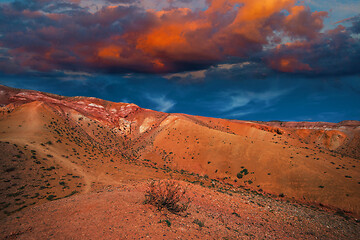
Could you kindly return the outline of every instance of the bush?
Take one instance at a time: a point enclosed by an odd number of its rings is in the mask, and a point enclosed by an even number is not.
[[[16,168],[15,167],[12,167],[8,168],[4,171],[7,172],[11,172],[16,170]]]
[[[49,197],[48,195],[46,199],[50,201],[56,200],[54,198],[57,196],[55,195],[49,195]]]
[[[180,184],[173,180],[163,180],[159,181],[154,181],[150,183],[149,187],[146,192],[145,197],[145,204],[151,204],[155,206],[161,211],[164,207],[171,212],[176,213],[182,212],[186,211],[190,203],[190,199],[188,199],[184,196],[186,191]]]
[[[159,223],[165,222],[169,228],[171,226],[171,222],[167,219],[165,220],[160,220]]]
[[[245,175],[247,175],[249,173],[247,169],[246,168],[242,170],[238,173],[237,174],[237,178],[240,179]]]
[[[192,222],[196,224],[201,228],[205,226],[203,222],[197,219],[196,219]]]

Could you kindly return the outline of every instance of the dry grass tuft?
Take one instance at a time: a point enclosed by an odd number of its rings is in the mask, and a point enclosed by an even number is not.
[[[183,212],[187,210],[191,199],[185,197],[186,190],[177,182],[173,180],[161,180],[159,181],[154,181],[150,183],[149,187],[146,192],[145,197],[145,204],[151,204],[155,206],[161,211],[164,207],[168,210],[173,213],[178,213]]]

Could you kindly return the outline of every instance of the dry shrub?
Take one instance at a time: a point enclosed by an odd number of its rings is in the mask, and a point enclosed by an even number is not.
[[[151,204],[155,206],[160,210],[164,208],[174,213],[178,213],[186,211],[190,203],[190,199],[185,197],[186,190],[177,182],[173,180],[162,180],[158,181],[154,181],[150,183],[149,187],[146,192],[145,197],[145,204]]]

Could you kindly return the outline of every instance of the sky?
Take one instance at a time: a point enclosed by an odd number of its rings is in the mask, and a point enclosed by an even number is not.
[[[12,87],[37,90],[68,96],[91,96],[111,101],[135,103],[141,107],[170,113],[174,112],[220,118],[265,121],[277,120],[286,121],[317,121],[338,122],[344,120],[360,120],[360,1],[354,0],[191,0],[0,0],[0,84]]]

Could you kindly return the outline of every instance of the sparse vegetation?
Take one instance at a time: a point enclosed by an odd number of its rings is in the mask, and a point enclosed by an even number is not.
[[[124,179],[135,174],[141,174],[141,179],[164,178],[180,179],[193,185],[188,188],[198,190],[189,194],[182,182],[165,180],[152,182],[145,194],[136,191],[136,199],[130,199],[138,205],[138,200],[145,196],[145,203],[152,205],[140,206],[143,211],[139,216],[149,214],[160,227],[175,232],[183,225],[178,216],[171,216],[168,212],[179,213],[185,211],[186,218],[180,218],[190,227],[185,229],[207,232],[219,223],[228,230],[226,233],[237,232],[224,239],[241,238],[245,231],[241,227],[245,219],[246,224],[253,220],[242,204],[231,204],[229,209],[226,204],[237,200],[245,196],[246,203],[262,212],[278,215],[283,206],[289,206],[299,198],[302,194],[292,194],[282,182],[276,182],[284,173],[277,170],[278,166],[284,167],[284,171],[294,167],[302,167],[304,160],[308,160],[305,164],[312,166],[312,159],[322,161],[315,173],[325,173],[323,182],[309,184],[311,189],[320,194],[328,194],[331,190],[326,181],[335,174],[342,178],[344,185],[349,187],[348,193],[342,191],[341,196],[351,203],[356,196],[351,190],[355,184],[360,184],[352,158],[341,160],[337,152],[333,157],[325,147],[321,151],[299,145],[294,132],[292,139],[287,137],[287,132],[276,132],[270,127],[271,133],[263,133],[265,138],[258,138],[256,134],[249,136],[239,131],[234,138],[222,134],[238,127],[237,123],[233,123],[225,129],[221,122],[211,125],[199,122],[205,134],[198,131],[196,136],[181,125],[183,121],[178,121],[179,130],[158,125],[168,116],[159,115],[155,118],[156,124],[139,135],[139,125],[135,124],[130,125],[130,133],[119,121],[119,125],[105,124],[101,121],[91,120],[94,116],[76,121],[81,114],[75,111],[69,115],[66,110],[53,112],[60,118],[53,119],[49,125],[49,120],[43,116],[43,127],[35,130],[32,134],[45,133],[39,138],[30,139],[30,131],[28,145],[8,143],[4,148],[1,179],[3,203],[0,203],[0,214],[6,215],[5,210],[10,214],[24,206],[30,206],[90,192],[110,192],[118,186],[113,182],[120,174]],[[230,155],[215,153],[209,156],[213,149],[220,148],[225,144],[233,144],[235,151]],[[282,156],[269,167],[258,167],[257,162],[268,161],[277,150]],[[279,183],[280,191],[269,192],[267,184],[262,185],[263,181]],[[94,174],[106,174],[106,178],[100,182],[90,176]],[[265,150],[258,159],[256,154],[260,147],[266,149],[271,146],[270,155]],[[157,214],[147,208],[163,210],[160,222]],[[185,197],[191,195],[194,199],[189,210],[190,199]],[[241,153],[245,148],[250,151],[246,156]],[[134,117],[130,114],[126,121],[132,121]],[[110,200],[119,201],[116,205],[121,205],[120,198]],[[266,222],[262,221],[257,227],[264,226]],[[306,169],[300,168],[304,170],[303,175],[308,177]],[[24,126],[29,130],[28,123],[24,122]],[[206,128],[212,129],[208,136]],[[161,131],[167,133],[164,139]],[[244,148],[238,148],[238,144],[242,144]],[[212,211],[204,211],[204,206]],[[252,236],[249,230],[245,235]],[[222,212],[222,207],[226,208],[226,212]],[[282,192],[291,194],[285,196]],[[129,222],[123,223],[132,226]],[[274,206],[272,198],[276,201]],[[130,211],[126,211],[127,217]]]

